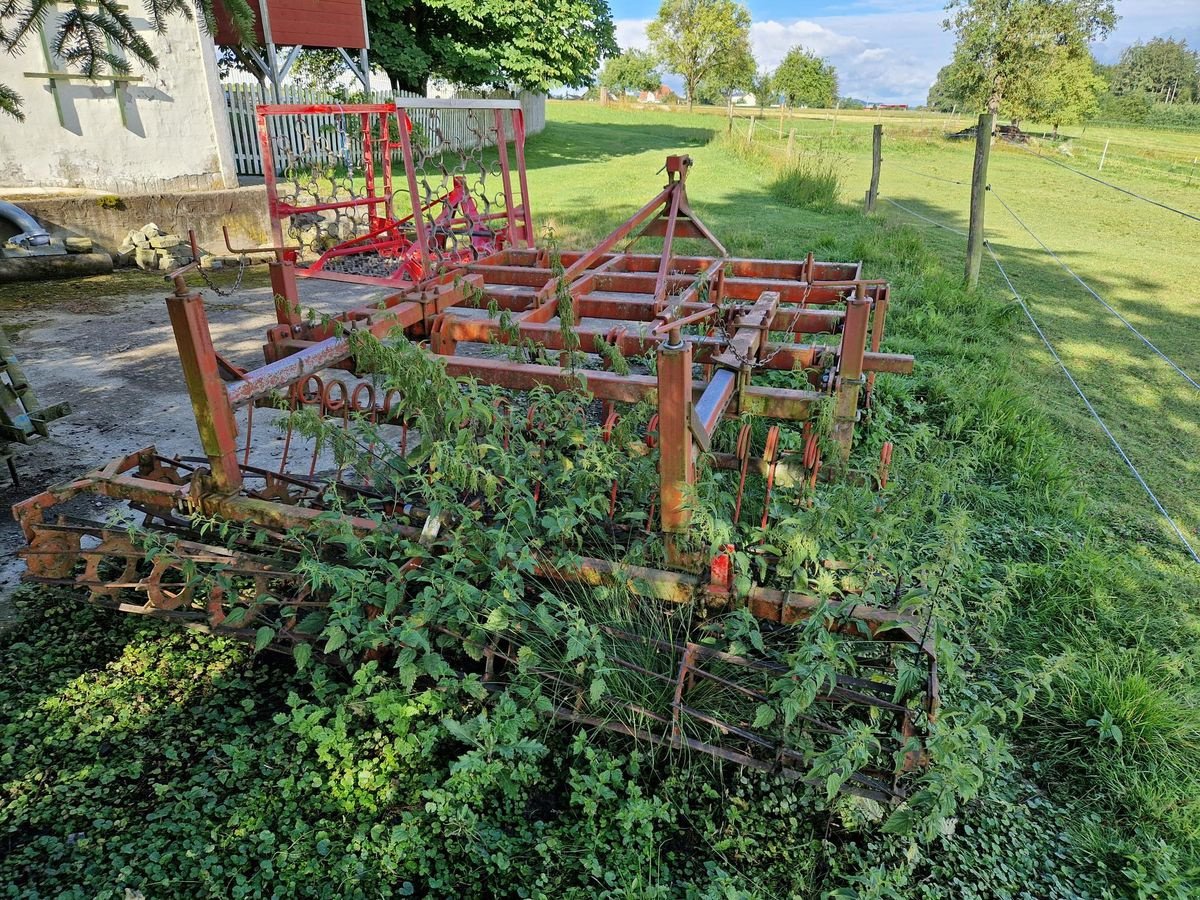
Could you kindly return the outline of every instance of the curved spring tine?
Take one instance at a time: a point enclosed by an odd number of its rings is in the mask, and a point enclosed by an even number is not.
[[[779,448],[779,441],[780,431],[779,426],[772,426],[768,429],[764,453],[764,457],[769,464],[762,518],[760,525],[761,529],[766,529],[770,507],[770,500],[775,478],[777,465],[780,457]]]
[[[613,431],[619,419],[615,408],[609,410],[604,420],[602,434],[604,443],[610,443]],[[618,481],[615,477],[611,484],[610,493],[609,518],[611,522],[615,517],[615,511],[618,492]]]
[[[741,461],[740,474],[733,519],[735,525],[739,523],[741,510],[744,494],[744,489],[750,460],[751,426],[748,422],[742,425],[739,431],[735,454]]]

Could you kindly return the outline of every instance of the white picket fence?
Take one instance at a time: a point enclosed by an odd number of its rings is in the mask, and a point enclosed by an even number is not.
[[[256,121],[256,106],[274,100],[265,99],[261,88],[255,84],[223,84],[233,144],[237,175],[263,176],[263,162]],[[449,106],[445,108],[415,108],[408,111],[417,136],[437,133],[450,149],[480,145],[479,121],[471,119],[470,110]],[[284,129],[283,136],[293,148],[305,145],[320,146],[323,136],[338,133],[343,126],[337,115],[313,115],[278,120],[276,127]],[[545,95],[525,92],[519,95],[527,135],[537,134],[545,127]],[[295,104],[334,104],[342,102],[334,96],[285,86],[282,91],[281,102]],[[419,95],[402,92],[375,91],[371,93],[368,103],[402,102],[404,98],[415,98]],[[485,130],[482,144],[491,145]]]

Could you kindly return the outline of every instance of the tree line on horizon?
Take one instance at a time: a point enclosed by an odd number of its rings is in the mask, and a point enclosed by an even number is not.
[[[647,26],[649,50],[629,49],[607,59],[599,75],[599,84],[614,95],[658,90],[665,71],[681,77],[689,109],[693,104],[712,105],[731,102],[740,93],[753,93],[759,105],[779,102],[789,106],[831,107],[838,98],[838,77],[835,67],[825,59],[799,45],[792,47],[773,71],[760,67],[750,47],[751,14],[745,5],[734,0],[663,0],[656,19]]]
[[[617,94],[659,89],[664,71],[681,77],[688,103],[729,103],[737,93],[753,93],[760,104],[821,107],[862,105],[839,95],[838,71],[828,60],[797,44],[772,71],[761,68],[750,49],[750,11],[739,0],[664,0],[647,30],[649,50],[619,50],[608,0],[365,0],[372,64],[386,73],[394,88],[423,93],[431,77],[469,86],[503,85],[532,90],[600,85]],[[1082,121],[1098,114],[1137,121],[1153,106],[1200,109],[1197,55],[1184,41],[1159,38],[1128,48],[1115,66],[1098,65],[1090,45],[1110,34],[1117,20],[1114,0],[948,0],[943,26],[957,38],[952,62],[940,71],[927,100],[932,109],[988,110],[1017,122],[1034,119],[1057,126]],[[52,52],[70,69],[88,76],[129,72],[134,61],[152,68],[159,62],[117,0],[76,4],[52,22],[53,0],[12,0],[0,6],[0,52],[17,53],[44,29]],[[172,17],[198,18],[212,32],[219,13],[236,33],[252,36],[256,10],[251,0],[145,0],[147,17],[156,31],[165,32]],[[294,70],[303,78],[327,89],[345,69],[336,50],[305,50]],[[23,99],[11,86],[0,83],[0,112],[21,118]]]

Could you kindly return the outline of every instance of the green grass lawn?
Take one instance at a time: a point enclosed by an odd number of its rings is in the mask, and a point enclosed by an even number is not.
[[[781,898],[1195,897],[1200,860],[1200,576],[1086,415],[991,268],[977,293],[962,291],[963,240],[888,206],[868,219],[857,210],[867,179],[871,114],[794,116],[766,154],[723,139],[720,111],[614,110],[583,103],[550,103],[546,130],[528,142],[530,198],[537,223],[566,248],[594,242],[661,189],[665,154],[692,154],[689,194],[696,211],[738,256],[856,260],[894,285],[886,349],[917,356],[915,374],[879,378],[876,406],[861,427],[856,463],[868,468],[884,440],[896,441],[892,487],[881,497],[857,484],[828,485],[791,512],[790,541],[813,554],[903,575],[936,615],[943,707],[913,802],[896,813],[818,788],[639,746],[620,737],[552,725],[510,695],[488,704],[434,677],[405,681],[364,665],[350,680],[325,667],[301,671],[232,643],[90,608],[68,590],[24,591],[20,626],[0,636],[0,894],[8,896],[356,896]],[[1200,369],[1193,291],[1195,224],[1132,200],[1005,146],[995,152],[991,184],[1064,259],[1188,371]],[[1056,346],[1181,525],[1195,534],[1199,401],[991,203],[992,242]],[[942,126],[914,113],[888,115],[882,195],[958,228],[965,222],[965,189],[926,177],[966,180],[971,148],[940,139]],[[840,196],[809,209],[784,202],[776,156],[794,126],[798,152],[842,174]],[[1134,174],[1120,182],[1188,210],[1200,206],[1200,191],[1162,173]]]

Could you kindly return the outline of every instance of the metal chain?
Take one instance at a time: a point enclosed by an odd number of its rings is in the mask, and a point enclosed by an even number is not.
[[[219,296],[228,297],[236,293],[241,287],[248,264],[248,257],[244,254],[239,257],[239,269],[232,287],[227,290],[223,289],[216,284],[201,265],[199,260],[196,260],[196,270],[206,285]]]
[[[780,344],[767,356],[761,360],[747,359],[736,349],[728,332],[723,325],[718,325],[719,336],[726,342],[726,350],[734,356],[742,366],[754,369],[767,367],[784,348],[785,344]],[[812,288],[811,279],[806,285],[804,293],[792,316],[791,321],[786,329],[774,329],[778,330],[786,330],[789,334],[793,334],[800,315],[804,311],[807,300]],[[767,328],[768,337],[771,329]]]

